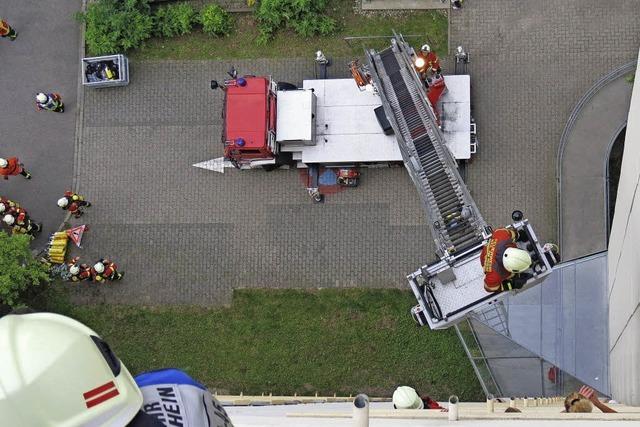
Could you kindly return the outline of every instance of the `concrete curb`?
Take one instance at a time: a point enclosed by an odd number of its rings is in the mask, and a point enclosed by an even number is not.
[[[77,95],[76,122],[76,126],[74,150],[73,171],[72,187],[76,192],[81,193],[78,180],[80,143],[82,143],[83,130],[84,112],[83,103],[84,105],[84,91],[82,72],[78,71]],[[79,58],[79,63],[82,68],[82,59],[85,55],[85,35],[86,25],[81,23],[80,35]],[[82,0],[81,13],[86,11],[87,0]]]
[[[565,146],[569,137],[582,110],[596,94],[598,92],[609,83],[633,71],[637,65],[637,60],[623,65],[607,74],[596,81],[593,85],[580,99],[573,109],[561,136],[557,157],[556,170],[557,200],[557,226],[558,243],[561,253],[563,245],[562,238],[562,205],[561,201],[562,197],[562,164]]]
[[[76,126],[74,148],[73,175],[72,178],[72,187],[78,193],[77,187],[78,183],[77,179],[78,173],[78,159],[79,147],[82,138],[83,118],[83,104],[84,98],[82,80],[82,73],[78,73],[77,93]],[[85,49],[85,25],[82,23],[80,30],[79,63],[82,64],[82,58],[84,57]],[[55,232],[58,232],[63,230],[69,222],[71,215],[68,211],[63,220],[58,227]],[[47,244],[45,243],[43,247],[37,250],[32,250],[32,254],[39,254],[45,251]],[[86,12],[86,0],[82,0],[81,12]]]

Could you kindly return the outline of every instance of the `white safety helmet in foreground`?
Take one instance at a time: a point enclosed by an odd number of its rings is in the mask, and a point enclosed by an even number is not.
[[[0,202],[0,213],[4,212],[6,209],[5,204]]]
[[[94,331],[74,320],[64,316],[48,313],[34,313],[19,315],[6,315],[0,319],[0,404],[1,424],[8,426],[35,427],[62,426],[66,427],[85,426],[124,427],[133,419],[142,407],[143,397],[134,380],[126,368]]]
[[[47,102],[48,98],[48,97],[46,94],[42,93],[38,93],[36,96],[36,98],[37,102],[42,103],[43,103]]]
[[[79,266],[74,264],[69,268],[69,272],[73,275],[77,275],[79,272],[80,271]]]
[[[8,165],[8,161],[6,159],[2,158],[0,158],[0,168],[6,168]]]
[[[430,46],[428,44],[424,44],[423,46],[422,44],[421,50],[422,52],[427,53],[431,51]]]
[[[96,272],[99,273],[103,273],[105,269],[105,267],[103,263],[101,262],[97,262],[93,267]]]
[[[3,217],[3,221],[8,225],[12,225],[15,223],[15,219],[12,215],[8,214]]]
[[[68,199],[65,197],[61,197],[63,198],[58,199],[57,204],[59,207],[63,208],[67,206],[68,204]]]
[[[516,248],[507,248],[503,255],[502,261],[504,268],[508,271],[512,273],[520,273],[528,269],[531,265],[532,261],[530,256],[528,252],[524,250]]]
[[[424,409],[424,404],[422,400],[413,387],[405,386],[400,386],[394,391],[392,399],[394,405],[396,409]]]

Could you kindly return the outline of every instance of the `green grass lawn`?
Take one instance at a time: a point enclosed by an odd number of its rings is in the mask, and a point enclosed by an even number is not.
[[[206,35],[199,30],[187,35],[168,39],[156,38],[149,40],[144,47],[129,54],[135,60],[148,59],[216,59],[239,58],[313,57],[316,50],[321,49],[329,56],[338,57],[361,56],[364,47],[377,48],[388,46],[389,39],[374,39],[364,42],[353,42],[351,47],[342,38],[346,36],[362,36],[391,35],[393,30],[408,35],[425,35],[418,38],[407,38],[412,44],[419,46],[428,41],[436,51],[442,54],[446,53],[448,24],[447,15],[440,11],[430,11],[382,12],[362,14],[356,14],[353,9],[354,4],[353,0],[330,0],[327,12],[338,22],[338,29],[335,35],[326,37],[303,38],[290,31],[281,31],[265,46],[257,46],[255,40],[258,35],[256,24],[251,14],[233,14],[235,22],[232,34],[221,38]]]
[[[481,388],[453,330],[435,332],[416,327],[408,312],[414,300],[410,292],[398,290],[369,290],[351,289],[309,291],[287,290],[239,290],[235,292],[232,307],[216,309],[205,309],[189,307],[157,308],[100,305],[90,306],[77,306],[70,303],[62,291],[49,291],[38,308],[65,314],[79,320],[95,330],[108,342],[132,373],[164,367],[179,367],[219,392],[254,394],[262,393],[311,395],[316,392],[325,395],[365,392],[373,396],[389,396],[397,385],[411,385],[437,399],[445,399],[454,393],[464,400],[483,399]]]

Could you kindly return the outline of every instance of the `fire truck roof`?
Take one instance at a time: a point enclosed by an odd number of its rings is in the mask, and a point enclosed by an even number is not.
[[[231,141],[240,138],[244,139],[245,143],[245,148],[259,148],[264,146],[266,138],[267,122],[267,109],[268,79],[264,77],[245,77],[246,85],[242,86],[237,85],[229,86],[227,90],[226,109],[226,140]]]

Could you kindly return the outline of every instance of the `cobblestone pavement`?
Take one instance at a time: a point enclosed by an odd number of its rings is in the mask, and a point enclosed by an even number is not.
[[[77,172],[79,188],[94,204],[84,219],[92,225],[79,255],[92,260],[104,254],[119,260],[127,274],[122,283],[99,290],[78,289],[79,300],[127,303],[192,303],[206,305],[229,301],[230,289],[238,287],[339,287],[344,286],[405,287],[404,276],[432,256],[432,244],[418,197],[403,167],[363,171],[362,186],[330,197],[324,205],[315,205],[308,199],[297,170],[229,172],[222,174],[195,168],[191,164],[223,155],[220,142],[222,93],[208,89],[211,78],[223,78],[232,63],[197,61],[191,62],[133,63],[130,87],[85,91],[84,125]],[[301,84],[303,77],[314,77],[314,62],[308,60],[234,62],[240,72],[271,73],[276,79]],[[335,72],[346,72],[346,68],[336,65]]]
[[[556,168],[558,147],[563,129],[575,104],[599,77],[637,57],[640,35],[638,28],[640,9],[637,1],[566,0],[562,1],[541,0],[521,2],[498,0],[468,0],[462,10],[451,12],[450,50],[461,44],[471,53],[472,99],[474,103],[480,143],[479,152],[468,170],[467,178],[470,189],[488,222],[496,225],[508,221],[512,207],[525,211],[541,238],[557,240]]]
[[[116,258],[128,274],[123,282],[99,289],[82,284],[76,293],[78,300],[154,304],[181,303],[208,305],[228,302],[234,287],[405,287],[405,275],[433,257],[433,245],[416,192],[403,168],[364,170],[361,187],[331,196],[324,205],[313,205],[305,194],[296,171],[215,173],[194,168],[189,165],[221,155],[221,94],[208,90],[211,78],[223,78],[231,63],[210,61],[174,62],[133,63],[130,87],[84,92],[84,121],[76,176],[79,187],[94,204],[85,220],[92,225],[81,254],[87,259],[105,255]],[[473,54],[471,68],[476,118],[479,124],[480,152],[467,172],[471,190],[488,222],[500,224],[508,220],[512,208],[525,209],[544,238],[556,238],[555,165],[557,146],[567,116],[580,96],[600,74],[617,64],[627,62],[637,52],[638,36],[633,28],[639,17],[631,2],[621,2],[618,8],[606,8],[596,0],[577,2],[531,1],[517,8],[505,9],[503,0],[470,1],[452,15],[452,47],[461,43]],[[240,72],[272,75],[278,80],[298,83],[314,74],[311,59],[234,61]],[[333,72],[345,72],[338,60]]]

